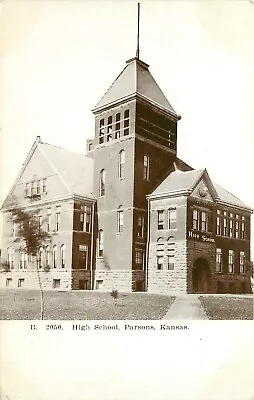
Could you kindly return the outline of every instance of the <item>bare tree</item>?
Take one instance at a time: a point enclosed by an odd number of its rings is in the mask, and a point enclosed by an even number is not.
[[[38,257],[39,250],[42,246],[51,241],[51,235],[43,229],[39,221],[39,212],[36,210],[27,211],[20,208],[14,205],[11,210],[12,217],[19,228],[17,231],[17,237],[14,241],[23,241],[25,244],[25,249],[26,254],[32,258]],[[36,264],[36,268],[38,279],[40,291],[40,319],[43,320],[44,316],[44,297],[40,272],[37,261]],[[48,272],[48,268],[46,265],[43,272]]]

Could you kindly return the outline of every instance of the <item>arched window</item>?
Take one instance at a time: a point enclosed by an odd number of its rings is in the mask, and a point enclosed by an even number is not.
[[[55,244],[53,247],[53,268],[57,268],[57,247]]]
[[[98,256],[101,257],[103,256],[104,248],[104,234],[102,228],[99,232],[99,241],[98,252]]]
[[[118,207],[117,214],[117,232],[120,233],[123,231],[124,221],[124,212],[121,205]]]
[[[119,179],[120,179],[124,178],[124,174],[125,158],[125,151],[123,150],[122,149],[119,153],[119,164],[118,175]]]
[[[8,248],[7,251],[7,262],[9,266],[10,269],[14,269],[14,263],[15,249],[13,248]]]
[[[144,155],[143,164],[143,179],[148,181],[149,179],[149,157],[148,155]]]
[[[162,237],[160,237],[159,239],[158,237],[157,244],[156,254],[157,258],[157,268],[158,270],[162,270],[163,269],[164,249],[164,241]]]
[[[172,270],[174,269],[175,257],[175,239],[173,237],[169,237],[167,243],[167,268],[168,270]]]
[[[46,268],[50,268],[50,246],[47,246],[46,249],[45,260],[45,264]]]
[[[100,178],[99,187],[99,194],[100,196],[104,196],[105,194],[105,188],[106,174],[104,169],[103,168],[100,172],[100,176],[99,180]]]
[[[60,252],[61,262],[61,267],[64,268],[65,268],[65,245],[62,245],[61,248]]]
[[[41,269],[42,267],[42,261],[43,253],[43,249],[44,248],[40,247],[37,258],[37,267]]]

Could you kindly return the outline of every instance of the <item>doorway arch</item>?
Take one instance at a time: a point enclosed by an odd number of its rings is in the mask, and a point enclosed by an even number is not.
[[[198,258],[194,263],[193,267],[192,276],[192,285],[193,293],[209,293],[211,288],[211,273],[208,261],[204,258]]]

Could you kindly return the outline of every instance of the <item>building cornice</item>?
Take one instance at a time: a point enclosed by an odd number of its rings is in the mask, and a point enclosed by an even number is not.
[[[168,198],[178,197],[183,196],[187,196],[187,197],[192,193],[192,189],[182,189],[184,190],[180,190],[172,192],[165,192],[158,194],[150,194],[146,196],[146,197],[148,201],[153,200],[158,200]],[[214,201],[208,202],[212,205],[217,206],[228,207],[247,212],[252,214],[254,210],[248,207],[242,207],[231,203],[220,201],[222,200],[217,199]],[[198,201],[199,199],[194,197],[190,199],[194,200],[192,201]],[[202,199],[199,200],[203,202],[205,201]]]
[[[132,100],[138,100],[153,107],[156,110],[158,110],[168,117],[170,117],[174,120],[177,121],[181,119],[181,116],[165,107],[153,101],[147,97],[137,92],[134,92],[134,93],[116,100],[100,107],[92,109],[92,111],[95,115],[112,108],[120,105]]]
[[[185,196],[189,196],[192,191],[193,190],[187,189],[188,190],[184,189],[182,190],[180,190],[172,192],[166,192],[158,194],[151,194],[146,196],[146,197],[148,201],[152,200],[156,200],[168,198],[178,197]]]
[[[246,207],[240,206],[230,203],[219,200],[215,202],[218,204],[216,205],[220,205],[224,207],[229,207],[234,208],[241,211],[246,211],[252,214],[253,213],[253,209],[249,207]]]
[[[58,203],[59,203],[72,200],[75,201],[86,201],[92,203],[96,203],[97,199],[93,197],[88,197],[80,195],[74,194],[54,199],[40,200],[33,202],[25,204],[17,204],[7,207],[1,209],[0,211],[3,212],[8,212],[15,208],[25,209],[29,208],[29,209],[46,206],[51,204]]]

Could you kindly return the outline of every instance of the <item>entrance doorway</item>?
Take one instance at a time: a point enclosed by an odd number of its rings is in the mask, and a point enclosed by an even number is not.
[[[193,285],[193,293],[208,293],[210,292],[211,282],[211,275],[209,265],[207,260],[203,258],[199,258],[194,262],[192,279]]]

